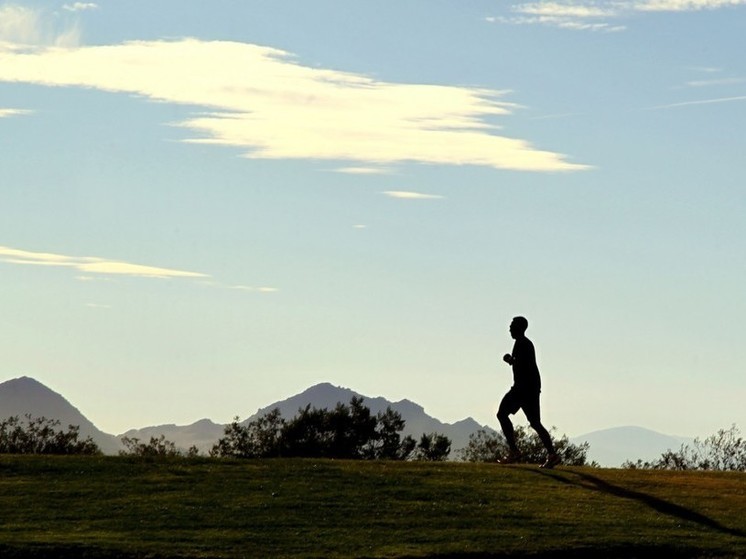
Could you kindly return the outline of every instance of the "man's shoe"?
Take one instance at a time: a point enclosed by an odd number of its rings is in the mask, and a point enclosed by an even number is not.
[[[546,469],[552,469],[557,465],[561,463],[561,457],[556,453],[552,453],[548,455],[546,461],[539,467]]]
[[[507,455],[501,458],[498,458],[497,463],[500,464],[512,464],[520,462],[522,457],[521,453],[517,451],[510,451]]]

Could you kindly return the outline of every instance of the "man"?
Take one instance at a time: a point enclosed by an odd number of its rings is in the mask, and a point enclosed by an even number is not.
[[[510,333],[515,342],[512,353],[504,355],[503,360],[512,366],[514,384],[501,401],[497,416],[510,449],[510,453],[499,463],[511,463],[520,461],[521,456],[515,440],[514,428],[509,416],[522,409],[531,426],[537,433],[547,451],[547,459],[541,467],[550,469],[560,463],[561,459],[555,451],[550,435],[540,421],[540,402],[541,382],[533,343],[524,335],[528,327],[528,322],[523,316],[514,317],[510,325]]]

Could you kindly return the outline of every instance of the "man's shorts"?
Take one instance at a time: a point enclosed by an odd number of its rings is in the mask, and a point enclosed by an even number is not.
[[[500,405],[500,410],[506,412],[511,415],[515,414],[521,408],[530,424],[540,423],[540,390],[531,390],[529,391],[517,389],[513,386],[503,398]]]

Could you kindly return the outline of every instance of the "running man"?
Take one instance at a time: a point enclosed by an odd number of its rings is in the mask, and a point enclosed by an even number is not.
[[[528,322],[523,316],[514,317],[510,325],[510,334],[515,341],[512,353],[504,355],[503,360],[512,366],[514,383],[511,388],[501,401],[497,416],[510,449],[509,454],[499,463],[512,463],[520,461],[521,455],[516,443],[513,425],[509,416],[522,409],[531,426],[537,433],[547,452],[547,459],[541,467],[551,469],[562,461],[555,450],[550,435],[541,422],[540,415],[540,402],[541,382],[533,343],[525,336],[525,332],[528,327]]]

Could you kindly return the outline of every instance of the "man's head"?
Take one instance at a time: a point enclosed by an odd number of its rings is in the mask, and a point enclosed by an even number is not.
[[[511,336],[515,339],[524,336],[525,332],[528,327],[528,323],[527,319],[521,316],[516,316],[518,317],[514,317],[510,325],[510,330]]]

